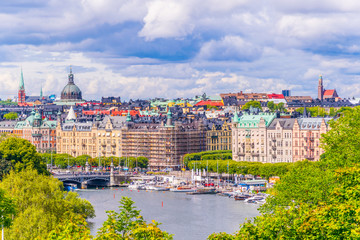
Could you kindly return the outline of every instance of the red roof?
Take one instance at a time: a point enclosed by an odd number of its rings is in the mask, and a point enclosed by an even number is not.
[[[210,100],[206,101],[201,101],[194,105],[195,106],[203,106],[207,105],[214,106],[224,106],[223,102],[214,102]]]
[[[82,103],[76,103],[77,106],[87,106],[96,105],[100,105],[100,103],[94,102],[86,102]]]
[[[271,99],[284,99],[284,98],[283,94],[279,94],[271,93],[273,94],[268,94],[268,98]]]
[[[128,112],[128,110],[122,110],[118,111],[114,110],[113,112],[112,110],[112,116],[126,116]],[[139,115],[139,112],[135,110],[130,110],[130,115],[132,116]]]
[[[325,95],[328,96],[333,96],[335,91],[335,89],[330,89],[332,90],[325,90],[324,93],[324,97]]]
[[[83,114],[86,115],[96,115],[98,113],[102,115],[110,115],[110,110],[83,110]]]

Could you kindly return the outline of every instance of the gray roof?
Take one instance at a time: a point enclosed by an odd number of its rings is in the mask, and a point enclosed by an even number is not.
[[[82,131],[87,132],[91,131],[92,127],[92,123],[90,122],[83,123],[77,122],[67,122],[62,125],[62,130],[65,131],[72,131],[75,125],[76,131]]]
[[[126,122],[126,116],[105,116],[105,118],[99,123],[98,128],[101,129],[105,129],[106,127],[107,122],[110,120],[113,129],[121,129],[124,125]]]
[[[321,122],[324,120],[327,125],[329,121],[333,119],[334,118],[326,117],[324,118],[320,117],[316,117],[314,118],[299,118],[298,121],[300,128],[300,129],[305,130],[319,130],[321,125]]]
[[[0,121],[0,128],[3,129],[13,129],[17,123],[17,121]]]
[[[293,128],[294,122],[295,124],[296,119],[292,118],[277,118],[272,121],[273,122],[269,125],[268,129],[275,129],[278,122],[282,128],[288,130],[292,130]]]

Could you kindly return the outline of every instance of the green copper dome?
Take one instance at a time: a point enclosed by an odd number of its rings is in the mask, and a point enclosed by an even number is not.
[[[75,85],[74,80],[74,76],[72,73],[71,67],[70,69],[70,73],[68,76],[68,83],[64,88],[61,93],[61,99],[64,100],[82,100],[82,95],[81,91],[77,85]]]

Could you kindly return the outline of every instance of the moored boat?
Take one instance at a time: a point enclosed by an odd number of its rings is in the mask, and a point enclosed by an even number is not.
[[[171,188],[170,191],[175,192],[195,192],[196,190],[197,189],[189,186],[179,186],[181,187]]]

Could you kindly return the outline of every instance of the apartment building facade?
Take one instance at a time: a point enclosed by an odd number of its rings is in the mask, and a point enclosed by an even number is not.
[[[208,151],[221,150],[231,150],[232,148],[232,138],[231,123],[226,122],[223,122],[219,123],[215,123],[209,124],[206,133],[206,150]]]
[[[312,118],[306,117],[296,118],[277,118],[272,114],[261,113],[257,115],[246,114],[238,118],[235,114],[232,132],[232,138],[233,160],[238,161],[251,161],[271,163],[288,162],[294,162],[306,159],[313,161],[319,161],[321,154],[325,152],[320,147],[320,139],[322,134],[326,133],[329,129],[329,122],[333,118]]]

